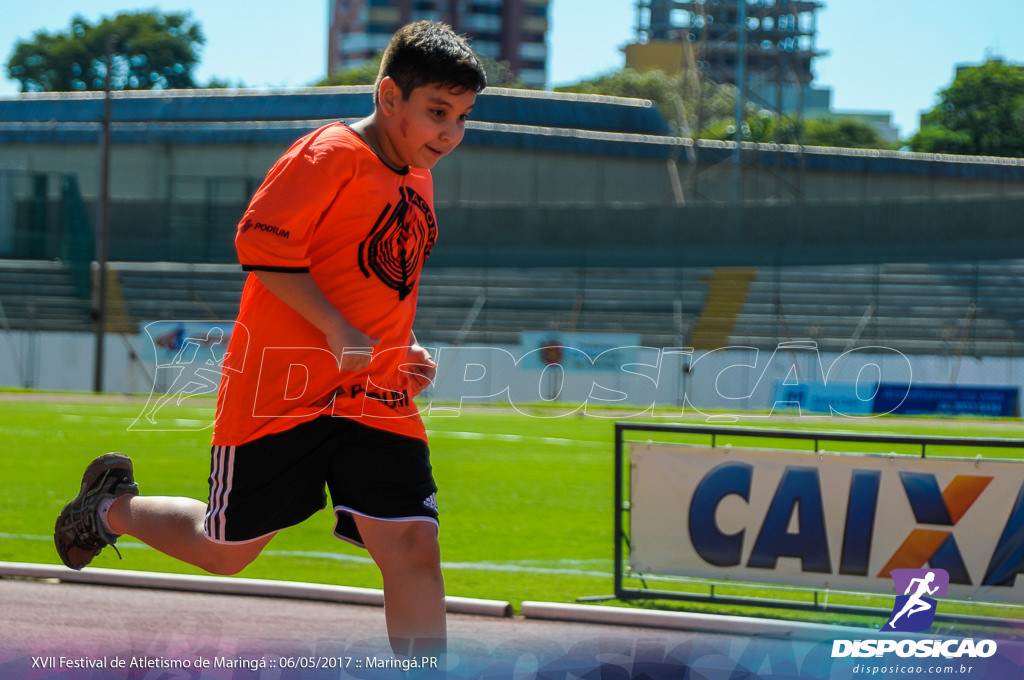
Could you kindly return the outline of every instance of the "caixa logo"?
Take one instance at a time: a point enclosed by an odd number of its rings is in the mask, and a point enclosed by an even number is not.
[[[1012,587],[1018,575],[1024,574],[1024,554],[1018,538],[1024,530],[1024,484],[1020,487],[984,571],[971,574],[953,530],[981,497],[994,479],[992,475],[957,474],[943,485],[935,473],[901,470],[894,479],[901,489],[913,523],[900,522],[910,531],[879,568],[871,569],[883,502],[894,496],[883,497],[883,477],[893,474],[884,469],[852,468],[842,483],[825,486],[818,466],[786,465],[773,489],[765,486],[754,464],[739,461],[721,464],[709,470],[697,484],[690,501],[688,528],[693,549],[704,562],[719,567],[743,566],[760,569],[776,569],[782,557],[798,559],[801,573],[835,573],[843,576],[885,578],[895,570],[920,569],[926,564],[946,573],[948,584]],[[736,507],[736,500],[750,505],[755,491],[771,499],[758,526],[755,514],[743,518],[754,525],[727,533],[718,518],[721,507]],[[845,498],[846,514],[840,524],[826,522],[827,504],[834,504]],[[830,529],[839,531],[838,554],[831,552]],[[990,502],[1003,506],[1008,498]],[[753,540],[748,539],[748,529],[753,530]]]

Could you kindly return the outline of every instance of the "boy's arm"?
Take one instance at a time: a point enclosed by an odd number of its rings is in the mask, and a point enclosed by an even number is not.
[[[254,275],[276,296],[291,307],[323,333],[332,352],[340,359],[339,368],[343,371],[358,371],[370,366],[372,348],[380,341],[367,335],[350,324],[322,292],[308,272],[281,272],[257,270]]]

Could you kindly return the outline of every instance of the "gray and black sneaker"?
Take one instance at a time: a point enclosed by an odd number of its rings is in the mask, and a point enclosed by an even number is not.
[[[85,566],[108,545],[113,545],[119,536],[111,533],[104,528],[99,516],[99,507],[104,499],[127,495],[138,496],[138,487],[133,477],[132,461],[128,456],[118,453],[109,453],[94,459],[85,470],[79,494],[64,507],[57,520],[55,527],[54,539],[57,552],[65,565],[78,571]]]

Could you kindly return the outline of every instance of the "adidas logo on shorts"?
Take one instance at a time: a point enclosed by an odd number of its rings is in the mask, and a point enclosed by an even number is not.
[[[423,505],[437,513],[438,509],[436,499],[436,494],[432,494],[423,501]]]

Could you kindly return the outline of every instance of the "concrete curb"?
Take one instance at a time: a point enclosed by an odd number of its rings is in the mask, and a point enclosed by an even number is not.
[[[78,571],[55,565],[0,562],[0,577],[55,580],[59,582],[204,593],[286,598],[383,607],[383,592],[375,589],[259,579],[175,574],[94,568]],[[652,628],[696,632],[818,640],[861,637],[866,633],[865,629],[831,625],[728,615],[660,611],[619,607],[523,601],[522,617],[530,619]],[[449,613],[505,618],[512,616],[513,610],[509,602],[449,596],[445,599]]]
[[[671,612],[619,607],[551,603],[524,601],[522,605],[522,615],[527,618],[639,627],[657,628],[758,637],[780,637],[818,641],[830,640],[838,638],[860,638],[867,633],[878,636],[880,632],[861,628],[794,621],[737,616],[682,612]]]
[[[54,565],[0,562],[0,577],[11,577],[58,580],[62,582],[194,592],[301,599],[383,607],[384,597],[381,590],[332,585],[269,580],[174,574],[93,568],[83,571],[77,571]],[[449,596],[446,599],[447,611],[453,613],[498,617],[512,616],[512,605],[508,602]]]

